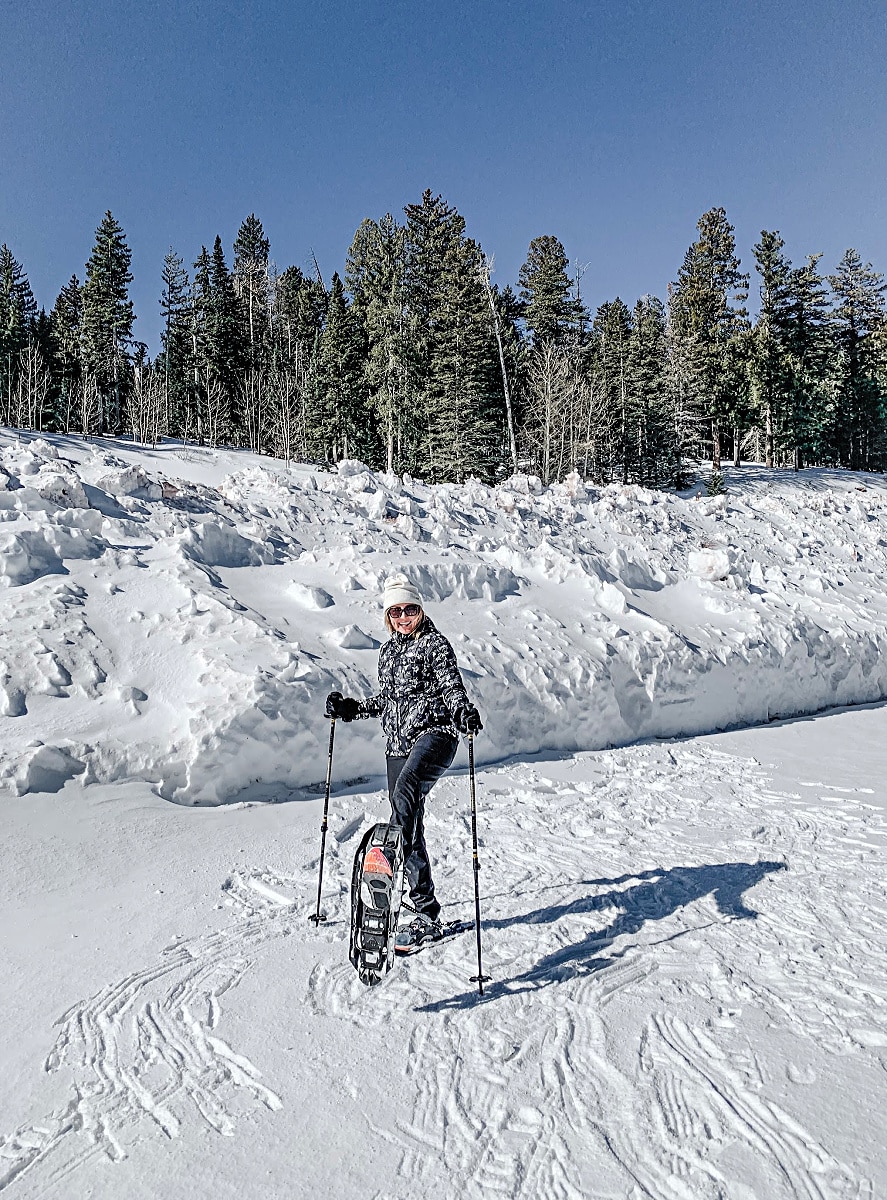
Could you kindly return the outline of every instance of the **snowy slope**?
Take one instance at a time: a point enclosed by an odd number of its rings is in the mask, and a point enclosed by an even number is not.
[[[86,781],[147,780],[166,798],[190,804],[286,795],[323,777],[326,731],[318,716],[330,687],[365,695],[374,689],[381,583],[394,569],[406,569],[427,598],[427,609],[453,641],[488,728],[479,750],[488,760],[546,749],[589,749],[715,729],[887,696],[887,603],[882,586],[887,560],[887,493],[883,479],[810,471],[798,477],[746,467],[729,480],[729,497],[686,499],[630,487],[587,488],[578,477],[547,489],[522,476],[494,489],[478,484],[430,487],[344,463],[334,475],[236,453],[167,446],[154,451],[5,434],[0,447],[0,707],[7,717],[0,756],[0,779],[19,794],[58,787],[69,777]],[[378,769],[378,729],[369,721],[349,727],[338,741],[337,778],[356,778]]]
[[[887,1194],[887,1155],[878,1117],[887,1105],[887,915],[884,902],[887,709],[881,705],[710,736],[668,737],[885,696],[885,488],[882,480],[808,471],[798,478],[747,466],[729,478],[729,496],[707,501],[571,483],[546,490],[522,477],[500,487],[430,487],[345,466],[335,475],[232,453],[171,446],[150,450],[3,435],[0,482],[0,663],[4,840],[0,844],[0,1194],[1,1200],[158,1198],[465,1200],[874,1200]],[[476,968],[471,934],[399,963],[378,989],[364,989],[346,960],[350,862],[363,829],[386,812],[379,730],[371,721],[339,728],[324,897],[329,923],[312,928],[327,731],[321,700],[332,685],[361,694],[371,691],[380,632],[378,585],[393,568],[411,572],[457,650],[487,725],[478,743],[484,962],[493,979],[482,1001],[469,981]],[[473,914],[466,775],[454,770],[433,791],[426,828],[446,916]]]

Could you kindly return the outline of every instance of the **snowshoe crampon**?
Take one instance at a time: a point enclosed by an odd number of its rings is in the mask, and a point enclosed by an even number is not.
[[[395,943],[395,953],[400,957],[415,954],[424,948],[473,928],[473,923],[462,920],[456,920],[445,922],[418,919],[398,932]]]
[[[352,906],[349,957],[362,983],[372,985],[379,982],[394,960],[395,940],[403,886],[403,858],[401,829],[394,825],[381,823],[372,827],[362,839],[355,856],[352,877],[351,898]]]

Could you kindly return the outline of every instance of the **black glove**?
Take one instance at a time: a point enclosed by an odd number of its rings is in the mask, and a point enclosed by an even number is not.
[[[333,691],[326,697],[325,716],[334,719],[338,718],[346,722],[354,720],[358,714],[358,701],[349,697],[345,697],[339,692]]]
[[[479,713],[476,707],[470,703],[456,710],[452,717],[459,733],[473,735],[481,731],[483,727]]]

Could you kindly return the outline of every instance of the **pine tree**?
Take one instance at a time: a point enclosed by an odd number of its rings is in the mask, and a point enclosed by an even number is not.
[[[247,353],[243,343],[237,300],[233,277],[226,264],[221,238],[217,235],[214,242],[210,265],[210,289],[211,309],[210,314],[211,354],[217,376],[223,383],[232,402],[238,373],[247,359]],[[229,432],[235,432],[233,425]]]
[[[73,275],[59,293],[51,313],[52,332],[54,348],[54,366],[56,427],[66,433],[70,432],[79,401],[82,384],[82,290],[77,276]]]
[[[36,303],[26,274],[7,246],[3,244],[0,248],[0,399],[4,413],[3,424],[15,424],[15,398],[19,382],[21,353],[28,347],[30,325],[36,313]]]
[[[297,266],[290,266],[277,277],[274,301],[275,325],[275,353],[289,359],[309,353],[322,329],[328,300],[326,293],[318,281],[306,276]]]
[[[214,445],[224,440],[235,442],[242,436],[242,425],[238,415],[238,376],[243,360],[239,331],[239,312],[232,279],[226,264],[221,239],[217,235],[211,255],[204,246],[194,265],[195,272],[191,290],[191,343],[193,379],[198,392],[196,435],[200,440],[207,439]]]
[[[97,386],[100,405],[97,433],[119,434],[124,428],[124,406],[128,381],[129,350],[135,317],[132,304],[128,296],[128,286],[132,281],[131,254],[122,229],[109,210],[97,229],[94,248],[86,266],[86,276],[82,293],[82,337],[84,368]]]
[[[482,282],[483,256],[479,245],[471,239],[459,238],[446,251],[434,324],[436,333],[425,392],[433,415],[430,425],[428,471],[434,479],[462,481],[471,474],[493,482],[503,461],[504,404],[486,294]]]
[[[420,203],[406,206],[405,261],[406,302],[413,349],[407,370],[411,382],[408,405],[399,417],[398,438],[405,458],[431,479],[461,479],[470,468],[491,479],[503,458],[504,408],[494,341],[481,276],[482,255],[478,245],[465,237],[465,221],[457,211],[426,190]],[[476,450],[476,467],[469,468],[469,459]]]
[[[834,434],[838,462],[855,470],[878,469],[885,460],[884,427],[884,391],[879,375],[879,334],[885,322],[884,294],[886,287],[883,276],[873,270],[871,264],[863,264],[857,250],[847,249],[834,275],[829,278],[836,302],[833,317],[834,336],[837,349],[835,376],[837,405]]]
[[[642,486],[655,487],[672,482],[675,477],[678,457],[674,425],[668,402],[667,365],[667,323],[665,307],[659,298],[648,295],[637,301],[631,317],[628,351],[628,412],[627,421],[633,446],[631,457],[635,478]]]
[[[385,445],[385,460],[388,471],[403,467],[402,422],[415,394],[411,330],[414,324],[407,303],[406,268],[406,232],[389,213],[378,222],[366,219],[359,226],[349,251],[346,268],[346,283],[353,300],[353,314],[362,327],[366,343],[365,368],[369,402],[376,415]]]
[[[187,428],[190,423],[187,408],[193,393],[191,378],[191,351],[192,347],[190,281],[182,259],[171,247],[164,260],[162,275],[163,286],[160,303],[163,325],[161,336],[162,352],[155,366],[163,381],[164,407],[163,427],[168,434],[178,433]]]
[[[191,341],[192,384],[191,399],[187,412],[193,423],[187,419],[181,434],[185,440],[195,437],[201,444],[206,437],[212,438],[208,424],[210,418],[209,405],[211,390],[214,385],[215,370],[211,351],[212,341],[211,333],[213,304],[212,300],[211,259],[206,247],[202,246],[194,265],[194,274],[190,291],[189,329]]]
[[[759,413],[764,431],[766,465],[771,468],[785,441],[790,419],[791,393],[791,366],[789,346],[792,321],[792,267],[783,253],[784,243],[778,232],[763,230],[761,234],[761,241],[753,248],[757,269],[761,277],[759,316],[754,328],[750,359],[750,373],[753,401]]]
[[[441,324],[441,299],[447,254],[464,236],[465,220],[440,197],[426,190],[419,203],[405,206],[405,297],[411,334],[409,345],[403,348],[410,358],[404,365],[409,382],[407,400],[398,411],[396,437],[399,461],[412,471],[427,474],[434,470],[436,448],[431,441],[431,425],[437,415],[432,398],[431,376],[440,341],[447,335]]]
[[[273,280],[272,300],[273,318],[272,365],[270,380],[274,450],[288,460],[295,456],[310,457],[309,443],[310,415],[310,383],[327,305],[327,295],[319,281],[305,276],[297,266],[290,266]]]
[[[311,421],[309,431],[309,448],[314,458],[332,464],[344,459],[371,456],[376,442],[367,406],[364,368],[364,341],[360,327],[350,311],[339,274],[334,272],[324,328],[320,337],[313,371]]]
[[[603,481],[616,477],[627,483],[638,471],[638,447],[630,412],[630,367],[629,358],[633,331],[631,313],[619,297],[598,308],[592,327],[593,371],[595,386],[604,419],[597,433],[598,450],[596,476]]]
[[[831,461],[831,434],[833,422],[830,410],[833,391],[829,383],[831,347],[828,325],[829,302],[824,282],[818,270],[820,254],[808,256],[805,266],[794,269],[790,277],[791,301],[788,347],[791,366],[791,397],[787,433],[795,468],[799,468],[807,463]]]
[[[271,363],[272,270],[269,264],[270,242],[266,237],[261,223],[254,213],[242,223],[234,244],[233,282],[240,309],[240,340],[243,350],[243,365],[238,382],[239,414],[242,433],[251,449],[261,453],[267,430],[267,412],[274,399],[268,395],[268,374]]]
[[[266,355],[270,338],[269,322],[270,316],[269,258],[270,246],[261,222],[254,214],[250,214],[241,225],[234,243],[234,258],[232,274],[235,293],[239,301],[241,328],[241,340],[244,345],[246,368],[253,371],[260,370],[266,365]]]
[[[534,346],[549,340],[559,344],[578,336],[582,315],[581,303],[571,295],[572,285],[568,272],[568,259],[562,243],[554,236],[547,235],[534,238],[529,245],[527,259],[521,268],[519,276],[520,297],[524,305],[524,319]]]
[[[704,214],[696,225],[700,236],[687,251],[673,292],[670,316],[677,349],[683,361],[682,366],[688,401],[698,419],[706,421],[710,431],[710,447],[714,472],[720,470],[722,437],[725,427],[730,425],[741,397],[737,396],[737,339],[742,337],[746,328],[746,311],[743,304],[747,296],[748,276],[742,273],[736,253],[733,227],[727,222],[725,210],[717,207]]]

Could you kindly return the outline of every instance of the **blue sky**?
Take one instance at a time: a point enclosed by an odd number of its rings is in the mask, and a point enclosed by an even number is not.
[[[308,265],[313,249],[326,279],[340,269],[359,220],[401,210],[429,187],[457,207],[496,265],[496,282],[514,282],[532,236],[554,233],[584,270],[583,291],[592,308],[618,294],[629,304],[646,291],[661,295],[674,277],[703,210],[725,206],[747,268],[761,228],[779,228],[795,261],[820,250],[827,270],[851,244],[878,269],[887,270],[885,62],[887,58],[887,4],[870,0],[732,0],[556,0],[316,1],[204,0],[20,4],[3,0],[0,23],[0,235],[27,270],[39,303],[49,307],[72,272],[81,277],[97,224],[108,207],[123,225],[133,253],[136,335],[158,349],[161,260],[171,244],[189,262],[220,233],[228,253],[241,220],[252,211],[262,219],[278,266]]]

